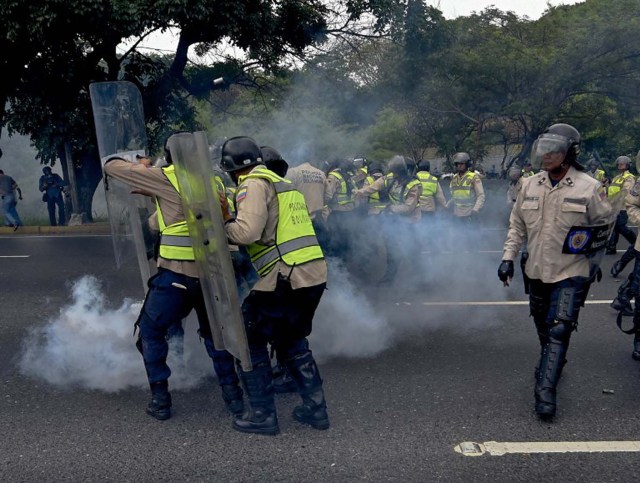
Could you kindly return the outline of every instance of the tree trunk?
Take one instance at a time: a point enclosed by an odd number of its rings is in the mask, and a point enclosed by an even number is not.
[[[85,150],[74,153],[74,162],[76,169],[76,180],[78,200],[78,209],[79,213],[85,213],[88,222],[93,222],[92,209],[92,203],[94,194],[102,178],[102,172],[100,159],[96,150]]]

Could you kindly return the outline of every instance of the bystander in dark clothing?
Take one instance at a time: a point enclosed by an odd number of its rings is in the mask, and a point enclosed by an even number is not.
[[[54,226],[58,225],[62,226],[66,224],[66,219],[64,201],[64,188],[65,184],[62,178],[57,174],[52,172],[51,168],[47,166],[43,168],[43,174],[40,178],[39,183],[39,190],[44,193],[42,200],[47,203],[50,225]],[[58,208],[58,221],[56,224],[56,205]]]

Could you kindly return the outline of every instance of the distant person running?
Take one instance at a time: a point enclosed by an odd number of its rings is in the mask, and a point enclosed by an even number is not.
[[[12,226],[15,232],[22,223],[16,209],[17,202],[15,194],[17,190],[19,200],[23,200],[21,191],[14,179],[4,173],[4,171],[0,170],[0,195],[2,203],[2,207],[5,226]]]

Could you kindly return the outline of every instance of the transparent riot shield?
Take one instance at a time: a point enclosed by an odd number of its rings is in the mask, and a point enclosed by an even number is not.
[[[138,162],[136,154],[145,155],[147,141],[141,95],[136,86],[128,81],[93,83],[89,86],[100,157],[103,164],[109,157],[117,155],[131,162]],[[134,258],[137,259],[145,292],[147,288],[146,282],[156,270],[154,260],[154,236],[149,228],[148,219],[155,210],[155,206],[151,199],[144,196],[131,194],[131,188],[125,184],[112,178],[105,178],[105,191],[117,268],[119,268]]]
[[[216,349],[226,349],[240,361],[245,372],[251,370],[251,362],[234,272],[223,221],[220,204],[215,186],[215,173],[210,160],[208,143],[204,132],[192,133],[177,133],[169,138],[168,144],[175,167],[187,223],[189,228],[214,341]]]

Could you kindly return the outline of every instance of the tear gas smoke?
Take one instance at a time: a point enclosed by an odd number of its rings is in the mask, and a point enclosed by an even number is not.
[[[82,387],[112,392],[131,387],[146,387],[147,381],[141,356],[136,349],[133,335],[133,325],[139,314],[141,303],[127,300],[116,310],[108,309],[98,280],[87,275],[72,285],[72,301],[70,305],[61,309],[58,317],[47,322],[44,326],[33,328],[25,341],[19,365],[25,375],[44,380],[60,388]],[[170,341],[168,363],[172,370],[171,383],[173,389],[186,389],[197,386],[202,379],[213,374],[212,366],[202,343],[199,343],[195,328],[198,324],[192,324],[187,321],[185,329],[184,354],[181,361]]]
[[[362,291],[358,287],[342,262],[336,259],[329,258],[328,262],[329,278],[328,289],[324,295],[315,317],[310,342],[313,350],[319,360],[325,360],[335,356],[352,357],[370,357],[381,352],[389,346],[392,340],[392,330],[385,317],[377,313],[375,309]]]

